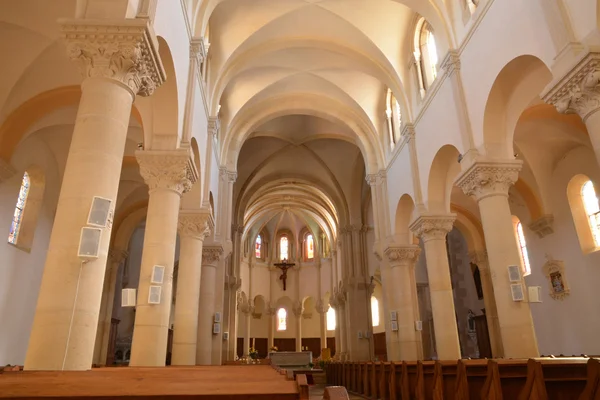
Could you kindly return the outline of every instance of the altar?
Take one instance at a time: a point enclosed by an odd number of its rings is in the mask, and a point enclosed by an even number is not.
[[[280,367],[286,369],[297,369],[303,367],[308,367],[312,362],[312,351],[292,352],[287,352],[283,351],[281,352],[270,352],[269,356],[272,365]]]

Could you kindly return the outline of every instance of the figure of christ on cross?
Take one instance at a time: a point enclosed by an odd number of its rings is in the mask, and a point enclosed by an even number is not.
[[[288,269],[293,267],[294,265],[295,267],[295,263],[288,263],[288,259],[284,259],[279,263],[275,263],[274,265],[278,268],[282,270],[282,274],[279,279],[283,281],[283,290],[286,291],[286,287],[287,273]]]

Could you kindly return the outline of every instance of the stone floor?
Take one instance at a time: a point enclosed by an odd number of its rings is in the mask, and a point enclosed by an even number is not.
[[[318,384],[317,385],[311,386],[309,390],[310,390],[310,400],[322,400],[325,386],[326,385]],[[355,395],[349,394],[349,396],[350,400],[363,400],[363,398]]]

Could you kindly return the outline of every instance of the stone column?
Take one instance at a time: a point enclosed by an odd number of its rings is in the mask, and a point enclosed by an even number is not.
[[[269,349],[274,346],[274,338],[276,330],[277,323],[277,319],[276,313],[277,315],[277,309],[269,306],[266,310],[266,315],[268,316],[269,320],[268,344]]]
[[[322,354],[322,350],[327,348],[327,313],[329,309],[329,305],[325,303],[322,299],[319,299],[316,305],[315,310],[319,313],[320,329],[321,355]]]
[[[203,241],[210,233],[214,225],[212,216],[208,210],[196,210],[192,211],[181,211],[179,216],[178,229],[180,237],[180,252],[174,323],[172,357],[172,365],[196,365],[196,359],[198,332],[198,317],[200,301],[200,286],[202,269]]]
[[[466,194],[474,197],[478,203],[481,216],[489,262],[494,294],[498,314],[504,357],[509,358],[526,358],[539,356],[537,342],[529,305],[527,301],[527,291],[522,276],[520,281],[525,297],[525,301],[518,302],[512,301],[511,288],[511,283],[508,278],[507,267],[512,265],[521,266],[521,256],[515,236],[511,212],[508,200],[508,191],[511,185],[517,180],[519,172],[522,166],[522,161],[512,160],[503,162],[492,162],[476,161],[463,172],[456,183]]]
[[[106,365],[109,341],[110,337],[111,324],[115,296],[117,276],[121,263],[127,258],[128,254],[125,250],[111,249],[109,252],[109,256],[105,278],[98,324],[98,330],[96,336],[96,342],[94,356],[94,364]]]
[[[111,200],[115,206],[132,104],[136,95],[148,96],[166,79],[158,55],[156,38],[145,20],[123,20],[122,26],[112,19],[109,26],[82,20],[62,20],[62,35],[67,41],[68,55],[80,64],[84,77],[81,96],[51,235],[25,363],[25,370],[85,370],[90,368],[92,363],[111,229],[110,223],[102,230],[98,259],[83,260],[77,256],[81,230],[86,225],[93,197],[98,196]]]
[[[215,282],[217,269],[219,261],[223,253],[223,248],[220,246],[214,246],[206,247],[205,245],[202,255],[202,274],[200,288],[200,299],[199,304],[197,341],[196,363],[199,365],[212,365],[212,345],[213,327],[215,312]]]
[[[415,324],[419,317],[414,311],[418,310],[413,301],[416,295],[415,276],[415,264],[421,251],[419,246],[412,245],[388,247],[385,251],[385,255],[389,264],[391,281],[383,283],[387,286],[391,284],[390,297],[390,311],[397,311],[398,332],[386,332],[391,338],[392,346],[397,352],[390,361],[414,361],[422,359],[422,343],[416,330]]]
[[[485,310],[492,354],[494,358],[503,358],[503,352],[501,336],[499,325],[498,316],[491,275],[487,256],[487,252],[483,251],[478,252],[473,252],[469,254],[471,263],[477,265],[480,273],[481,282],[484,299]]]
[[[335,295],[331,295],[330,305],[335,311],[336,322],[335,329],[335,355],[333,354],[331,355],[335,357],[335,360],[340,360],[341,346],[340,348],[341,339],[341,335],[340,316],[339,318],[340,312],[340,308]]]
[[[252,316],[253,308],[249,303],[244,303],[240,305],[240,310],[243,314],[243,322],[245,327],[245,331],[243,343],[244,348],[242,353],[244,356],[248,356],[249,349],[251,346],[250,336],[251,332],[251,320]]]
[[[296,352],[302,351],[302,315],[303,307],[301,302],[297,302],[293,309],[293,313],[296,319],[296,330],[295,334],[296,348]]]
[[[172,297],[172,285],[178,221],[180,203],[183,192],[190,189],[194,176],[189,150],[159,151],[136,151],[136,155],[140,168],[140,173],[149,187],[149,199],[138,289],[138,294],[131,353],[130,366],[165,366]],[[154,266],[165,266],[163,284],[151,282]],[[150,286],[161,286],[160,304],[149,304]]]
[[[443,360],[453,360],[460,359],[461,355],[452,288],[446,243],[446,235],[452,228],[455,219],[455,215],[423,215],[411,224],[410,229],[423,240],[424,244],[430,292],[438,359]]]
[[[340,357],[340,360],[345,361],[347,358],[348,351],[347,348],[347,336],[348,338],[346,315],[346,311],[345,307],[346,303],[345,295],[341,292],[337,292],[336,297],[338,308],[336,313],[336,317],[338,320],[336,325],[339,325],[340,333],[340,337],[339,344],[337,344]]]

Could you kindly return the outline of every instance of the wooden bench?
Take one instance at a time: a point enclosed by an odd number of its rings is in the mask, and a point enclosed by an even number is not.
[[[290,381],[269,366],[257,366],[251,369],[244,366],[198,366],[196,367],[129,368],[105,368],[88,371],[74,372],[53,372],[31,371],[5,373],[0,376],[0,399],[46,398],[50,397],[74,400],[84,400],[92,398],[114,399],[127,397],[128,400],[135,400],[152,397],[179,400],[188,398],[217,400],[228,399],[258,399],[267,398],[277,400],[308,399],[308,387],[305,383],[307,377],[298,374],[298,381]]]

